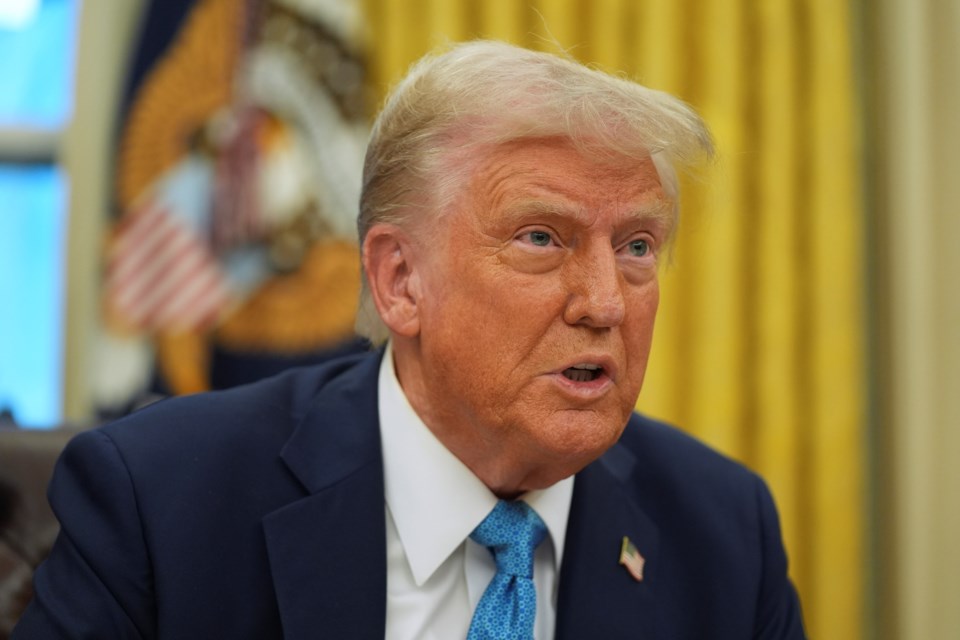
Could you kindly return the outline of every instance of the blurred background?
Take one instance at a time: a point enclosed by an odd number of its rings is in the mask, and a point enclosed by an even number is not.
[[[960,431],[959,175],[956,150],[960,147],[960,3],[950,0],[162,0],[0,0],[0,619],[10,619],[29,590],[29,575],[56,529],[41,503],[49,466],[68,434],[118,416],[158,397],[226,387],[365,346],[351,334],[359,283],[354,217],[365,138],[378,102],[416,57],[446,42],[485,36],[569,55],[682,97],[703,113],[717,140],[719,159],[685,184],[681,231],[665,280],[653,357],[639,405],[642,411],[674,422],[763,474],[774,491],[811,638],[960,638]]]

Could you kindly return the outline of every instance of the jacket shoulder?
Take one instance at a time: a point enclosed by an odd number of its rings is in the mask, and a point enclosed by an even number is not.
[[[636,471],[643,475],[651,474],[684,485],[694,485],[719,483],[720,487],[734,488],[761,482],[759,476],[743,464],[714,449],[695,437],[672,425],[635,413],[631,418],[618,444],[626,450],[635,461]]]
[[[261,446],[273,442],[279,445],[286,440],[314,403],[321,390],[336,379],[349,375],[376,356],[373,352],[342,357],[317,366],[295,368],[264,380],[228,389],[160,400],[118,420],[96,429],[116,444],[119,449],[133,453],[142,450],[153,457],[166,446],[179,448],[211,446],[221,448],[241,445],[248,442]]]
[[[767,485],[756,473],[673,426],[637,414],[631,418],[620,441],[601,460],[618,479],[632,500],[659,530],[659,551],[654,562],[670,569],[659,574],[663,590],[685,595],[669,604],[661,601],[664,624],[674,629],[670,637],[725,637],[800,638],[804,636],[798,600],[787,575],[787,564],[775,505]],[[690,618],[688,611],[716,611],[716,618]]]
[[[694,530],[707,531],[716,527],[756,532],[760,528],[766,503],[771,501],[768,488],[761,478],[743,464],[717,451],[690,435],[671,425],[636,414],[629,422],[618,444],[602,459],[606,465],[623,483],[645,509],[666,521],[680,522]]]

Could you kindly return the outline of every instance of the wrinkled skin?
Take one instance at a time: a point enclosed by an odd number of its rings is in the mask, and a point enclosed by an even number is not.
[[[365,239],[365,264],[380,313],[391,330],[398,377],[413,407],[438,438],[500,497],[549,486],[574,473],[599,456],[619,438],[640,392],[650,349],[659,293],[657,261],[672,230],[673,216],[652,161],[623,158],[616,162],[585,156],[560,139],[522,141],[497,147],[474,163],[465,188],[448,211],[428,221],[428,230],[376,225]]]

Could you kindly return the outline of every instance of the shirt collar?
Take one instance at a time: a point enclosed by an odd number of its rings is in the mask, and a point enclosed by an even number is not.
[[[411,407],[396,377],[391,349],[388,343],[379,372],[379,413],[384,465],[385,497],[417,586],[422,586],[436,570],[462,543],[495,506],[497,498],[469,469],[440,442]],[[529,492],[521,497],[538,513],[546,525],[553,544],[555,568],[559,574],[573,489],[573,477],[569,477],[546,489]]]

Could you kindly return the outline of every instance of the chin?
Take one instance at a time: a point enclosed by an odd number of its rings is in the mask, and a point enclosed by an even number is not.
[[[566,420],[545,436],[543,443],[556,459],[569,461],[571,466],[579,464],[581,468],[599,457],[619,440],[627,420],[611,419],[598,420],[595,416],[572,424]],[[563,434],[567,437],[557,437]]]

